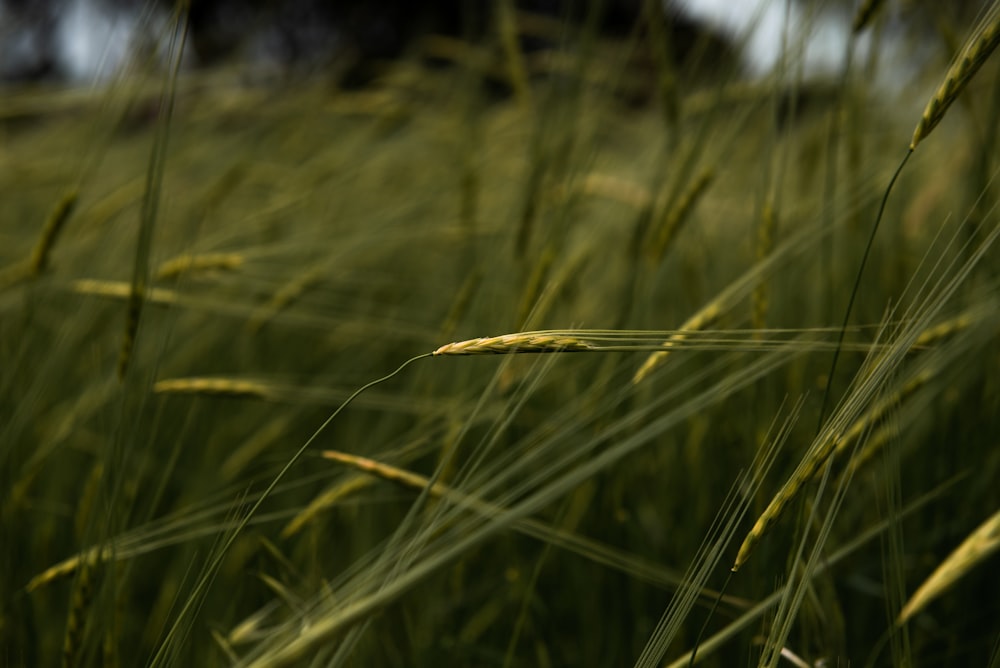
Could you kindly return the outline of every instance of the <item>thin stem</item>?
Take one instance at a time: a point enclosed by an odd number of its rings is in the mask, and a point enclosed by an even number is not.
[[[826,412],[837,365],[853,307],[858,293],[867,261],[884,212],[889,195],[899,175],[913,152],[912,146],[907,152],[892,177],[885,191],[860,264],[852,291],[840,330],[830,369],[828,374],[817,426],[817,434],[821,431]]]

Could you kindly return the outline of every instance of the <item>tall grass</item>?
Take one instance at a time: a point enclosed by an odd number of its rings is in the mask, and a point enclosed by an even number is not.
[[[686,51],[649,2],[629,36],[601,37],[596,13],[579,22],[542,20],[504,2],[484,40],[424,39],[362,91],[341,91],[322,75],[265,81],[236,65],[178,74],[143,60],[105,89],[6,91],[0,113],[0,494],[0,646],[9,665],[685,665],[700,637],[696,660],[712,665],[777,665],[783,657],[842,664],[979,665],[991,659],[1000,629],[994,575],[1000,420],[995,119],[994,3],[977,19],[946,19],[906,8],[903,48],[923,48],[915,86],[888,91],[853,61],[836,80],[805,79],[797,46],[810,36],[800,27],[773,78],[752,82],[698,40]],[[920,145],[898,176],[870,248],[868,232],[916,122]],[[864,2],[857,27],[882,40],[886,10]],[[846,327],[840,328],[863,255],[867,260]],[[550,41],[541,52],[522,51],[524,33]],[[946,49],[953,34],[968,36],[957,59]],[[427,66],[426,53],[455,60],[452,67]],[[181,20],[161,35],[165,45],[182,35]]]

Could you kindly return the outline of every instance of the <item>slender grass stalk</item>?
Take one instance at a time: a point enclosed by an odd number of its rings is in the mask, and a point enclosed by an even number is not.
[[[159,102],[159,110],[156,131],[147,170],[131,284],[127,305],[124,332],[118,360],[117,373],[120,380],[124,379],[130,363],[150,280],[149,271],[149,262],[155,227],[159,212],[160,198],[177,89],[177,82],[187,36],[186,12],[179,15],[178,29],[173,31],[169,48],[170,74],[165,78]]]

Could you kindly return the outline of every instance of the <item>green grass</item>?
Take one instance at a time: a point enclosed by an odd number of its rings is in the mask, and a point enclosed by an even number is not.
[[[273,665],[281,658],[293,665],[663,665],[686,655],[708,619],[699,659],[719,666],[766,664],[777,649],[845,665],[979,665],[998,660],[994,557],[968,573],[899,628],[899,610],[940,562],[1000,506],[996,185],[997,63],[988,61],[931,136],[924,139],[895,184],[866,267],[832,384],[826,376],[876,209],[925,104],[947,69],[948,52],[923,65],[919,94],[890,93],[874,87],[861,62],[839,81],[800,81],[791,58],[781,79],[747,84],[726,67],[679,69],[676,92],[662,88],[637,107],[622,92],[643,81],[626,63],[637,44],[598,39],[568,27],[558,52],[569,67],[544,69],[541,57],[526,58],[531,96],[496,97],[479,80],[506,71],[499,34],[479,54],[494,66],[478,70],[470,53],[452,69],[426,68],[415,54],[390,65],[365,92],[344,93],[320,78],[248,86],[232,68],[180,75],[161,157],[150,159],[168,116],[157,111],[168,75],[135,71],[108,89],[8,91],[0,111],[0,544],[0,645],[8,665]],[[628,351],[426,358],[360,395],[329,423],[261,501],[261,495],[329,416],[358,388],[451,341],[540,329],[612,329],[628,334]],[[854,427],[857,440],[809,479],[730,580],[717,609],[708,613],[748,530],[808,454]],[[720,317],[680,344],[650,377],[632,383],[651,348],[720,296]],[[426,476],[438,487],[415,490],[322,457],[323,450],[339,450]],[[149,283],[126,373],[117,375],[135,268]],[[79,196],[40,272],[24,270],[48,221],[73,191]],[[223,253],[240,261],[157,278],[158,267],[177,256]],[[161,191],[147,250],[137,250],[147,179]],[[216,378],[215,392],[163,392],[167,379]],[[965,313],[965,326],[914,347],[923,331]],[[758,241],[765,206],[775,212],[770,244]],[[973,25],[938,25],[942,34],[971,34]],[[706,173],[714,175],[697,198],[684,203]],[[260,391],[232,392],[236,380]]]

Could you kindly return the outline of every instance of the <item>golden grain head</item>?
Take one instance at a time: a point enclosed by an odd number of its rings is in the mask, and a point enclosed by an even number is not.
[[[436,356],[447,355],[474,355],[528,353],[551,353],[593,351],[597,349],[593,344],[565,334],[538,332],[524,332],[492,337],[484,337],[446,344],[435,350],[432,355]]]
[[[122,299],[128,299],[132,291],[131,285],[123,281],[108,281],[93,279],[77,279],[72,284],[73,289],[76,293]],[[174,291],[161,288],[146,289],[146,298],[149,302],[161,305],[168,305],[177,303],[180,299],[180,295]]]
[[[691,331],[700,330],[710,325],[720,317],[722,312],[722,300],[718,298],[706,305],[684,323],[681,327],[682,331],[670,337],[662,346],[666,349],[671,348],[674,344],[688,338],[684,331]],[[633,377],[632,384],[638,384],[665,362],[670,353],[669,349],[651,353]]]
[[[236,379],[220,377],[194,377],[190,378],[165,379],[156,382],[153,387],[154,392],[160,394],[197,394],[236,397],[270,398],[271,392],[269,387],[257,381]]]
[[[948,109],[1000,42],[1000,11],[994,11],[986,24],[964,50],[948,71],[944,80],[928,103],[914,132],[910,146],[911,152],[924,139],[928,136],[942,119]]]
[[[373,479],[369,476],[357,475],[331,487],[316,497],[300,512],[289,521],[282,530],[280,535],[284,539],[290,538],[299,532],[323,511],[332,507],[346,497],[371,485]],[[324,452],[323,456],[335,460]]]
[[[657,351],[650,354],[639,369],[635,373],[632,380],[632,384],[637,384],[643,380],[664,362],[669,353],[666,351]]]
[[[206,253],[204,254],[185,254],[170,259],[162,263],[157,270],[156,274],[158,279],[174,278],[183,273],[199,271],[224,270],[233,270],[243,266],[246,257],[237,253]]]
[[[781,516],[788,505],[803,487],[812,477],[819,464],[826,460],[821,451],[815,451],[807,455],[807,458],[791,477],[774,496],[763,512],[758,518],[741,545],[731,570],[735,573],[747,561],[753,550],[770,528]],[[820,450],[827,452],[833,448],[831,444]]]
[[[949,589],[951,585],[965,575],[975,566],[1000,549],[1000,510],[983,523],[964,540],[962,544],[941,563],[905,605],[898,618],[897,623],[902,625],[921,610],[931,601]]]
[[[839,436],[824,434],[806,454],[792,475],[782,486],[759,517],[741,545],[737,557],[731,570],[735,573],[749,557],[755,547],[774,523],[779,519],[789,504],[797,497],[799,493],[816,475],[835,452],[837,445],[841,440]]]
[[[967,313],[924,330],[918,337],[914,343],[913,348],[919,348],[931,345],[951,335],[966,329],[973,324],[974,320],[972,314]]]
[[[737,556],[731,569],[732,572],[737,572],[748,559],[751,553],[761,538],[769,528],[771,523],[777,518],[777,514],[765,514],[758,518],[751,530],[745,538],[739,549]]]

